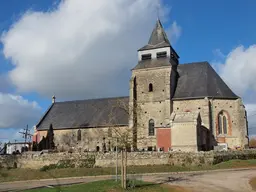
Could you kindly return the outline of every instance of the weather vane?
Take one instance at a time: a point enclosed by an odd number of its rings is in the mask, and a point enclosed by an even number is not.
[[[157,17],[158,21],[159,19],[160,15],[159,17],[160,11],[160,9],[161,5],[160,0],[158,0],[157,7]]]

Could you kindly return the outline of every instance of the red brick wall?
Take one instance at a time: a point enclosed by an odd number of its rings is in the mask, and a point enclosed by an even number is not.
[[[225,143],[226,141],[225,137],[217,137],[217,142],[220,143]]]
[[[169,128],[157,128],[157,148],[164,147],[164,151],[167,152],[169,147],[171,147],[171,129]]]

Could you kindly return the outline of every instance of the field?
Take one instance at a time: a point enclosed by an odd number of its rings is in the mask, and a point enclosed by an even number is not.
[[[58,191],[65,192],[85,192],[83,191],[90,192],[121,192],[125,191],[120,186],[118,181],[118,183],[113,180],[106,180],[104,181],[98,181],[84,184],[74,185],[63,187],[50,188],[36,189],[24,191],[25,192],[54,192]],[[186,190],[180,187],[170,186],[166,184],[157,184],[139,181],[132,181],[128,190],[128,191],[137,192],[186,192]]]
[[[7,170],[2,168],[0,171],[0,182],[14,181],[29,180],[44,179],[55,178],[72,177],[85,176],[108,175],[115,175],[115,168],[75,168],[53,169],[44,171],[29,169],[11,169]],[[191,167],[181,167],[166,165],[144,166],[132,166],[127,168],[128,174],[151,173],[169,172],[188,171],[209,170],[218,169],[241,168],[256,167],[256,158],[251,160],[233,160],[225,162],[211,166]]]

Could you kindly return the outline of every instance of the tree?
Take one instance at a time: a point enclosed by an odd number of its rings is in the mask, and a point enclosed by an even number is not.
[[[47,137],[47,141],[46,144],[47,142],[47,147],[45,148],[50,149],[55,149],[54,136],[54,132],[52,124],[50,124],[49,129],[47,133],[46,139]]]
[[[249,147],[252,148],[256,148],[256,137],[254,137],[250,139],[249,143]]]
[[[118,118],[120,118],[120,116],[125,115],[130,117],[131,113],[133,114],[133,122],[134,122],[132,126],[125,129],[120,127],[116,126],[111,127],[111,133],[112,143],[114,143],[117,151],[118,149],[121,153],[121,185],[125,190],[127,187],[127,152],[131,150],[137,150],[137,146],[138,142],[142,142],[145,138],[144,139],[144,135],[139,135],[138,132],[138,127],[139,127],[137,119],[139,114],[141,114],[138,112],[142,110],[136,105],[136,101],[132,102],[129,102],[129,104],[123,100],[118,100],[111,108],[111,110],[109,114],[109,119],[108,117],[109,122],[106,122],[106,124],[113,125],[117,125],[118,123]]]

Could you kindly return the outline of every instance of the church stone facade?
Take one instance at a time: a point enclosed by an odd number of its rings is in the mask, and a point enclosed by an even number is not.
[[[171,45],[159,19],[150,37],[148,44],[138,50],[138,63],[132,70],[129,97],[108,98],[74,101],[56,102],[54,97],[52,104],[36,126],[34,141],[39,142],[43,136],[45,137],[51,123],[53,126],[57,148],[70,147],[80,148],[82,150],[97,151],[105,150],[103,151],[113,150],[115,145],[114,135],[118,133],[125,133],[128,129],[132,140],[131,149],[136,150],[191,151],[195,152],[200,151],[212,150],[216,145],[224,145],[231,149],[244,148],[248,147],[248,134],[247,117],[245,108],[240,97],[235,94],[225,83],[208,62],[197,62],[182,64],[179,63],[179,56]]]

